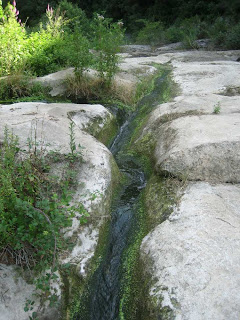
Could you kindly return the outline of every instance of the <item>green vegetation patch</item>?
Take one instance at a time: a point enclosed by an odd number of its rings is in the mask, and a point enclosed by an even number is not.
[[[4,78],[0,78],[0,103],[8,103],[24,101],[33,101],[40,100],[49,99],[49,93],[50,89],[41,85],[40,83],[32,81],[31,77],[26,75],[18,74],[8,76]]]
[[[4,139],[0,147],[0,245],[0,259],[1,263],[19,266],[30,275],[29,281],[34,283],[41,302],[40,309],[48,299],[51,307],[57,302],[58,298],[51,284],[58,278],[56,272],[59,267],[59,256],[63,251],[71,248],[71,242],[65,239],[63,229],[72,226],[72,219],[77,212],[80,216],[80,222],[85,224],[88,214],[81,203],[74,205],[70,203],[72,199],[73,191],[77,184],[76,177],[76,172],[82,157],[74,146],[74,137],[70,127],[70,138],[71,152],[67,154],[50,153],[46,155],[44,146],[39,145],[37,141],[36,132],[28,140],[27,151],[19,147],[18,138],[6,127],[4,133]],[[52,174],[51,169],[59,162],[63,165],[60,177]],[[24,311],[32,310],[33,301],[27,300]],[[36,312],[32,316],[35,320]]]
[[[178,89],[176,85],[172,80],[171,75],[171,68],[167,65],[157,65],[153,65],[158,68],[158,72],[152,79],[148,86],[148,94],[141,99],[138,104],[138,110],[137,115],[133,123],[134,131],[129,142],[127,146],[127,151],[129,154],[136,155],[140,160],[144,168],[146,174],[149,176],[151,175],[154,163],[153,154],[154,149],[156,144],[156,139],[154,136],[154,132],[150,131],[143,135],[142,134],[143,130],[147,123],[149,118],[150,112],[158,105],[166,102],[170,100],[176,93]]]
[[[129,244],[124,253],[122,265],[122,278],[121,295],[119,317],[122,320],[147,320],[156,319],[156,314],[161,316],[165,313],[169,314],[172,310],[164,310],[159,311],[159,304],[155,305],[148,295],[152,280],[151,279],[151,275],[146,274],[144,263],[140,256],[140,248],[143,238],[157,225],[165,221],[172,212],[174,207],[178,202],[181,196],[180,190],[185,187],[185,182],[170,177],[166,178],[155,175],[152,175],[147,184],[147,186],[143,193],[141,194],[136,213],[132,235]]]

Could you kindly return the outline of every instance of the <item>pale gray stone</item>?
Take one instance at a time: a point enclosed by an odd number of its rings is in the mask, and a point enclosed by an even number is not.
[[[191,116],[183,117],[162,125],[159,131],[159,139],[157,143],[155,151],[156,167],[158,171],[166,171],[176,176],[184,177],[190,180],[202,180],[220,182],[240,182],[240,113],[236,114],[216,115]]]
[[[79,275],[85,275],[87,266],[94,253],[98,239],[100,225],[110,213],[109,209],[112,196],[112,186],[113,180],[117,180],[118,170],[110,151],[94,137],[87,133],[89,127],[95,122],[96,135],[102,131],[114,118],[108,110],[100,105],[82,105],[62,103],[58,104],[51,104],[35,102],[31,103],[18,103],[10,105],[0,105],[0,143],[3,139],[5,126],[19,137],[20,146],[28,150],[28,138],[34,146],[36,137],[36,146],[46,154],[51,151],[56,151],[62,154],[70,153],[70,119],[75,123],[73,131],[76,146],[80,145],[82,149],[76,149],[82,152],[83,161],[79,161],[76,173],[79,185],[75,191],[72,202],[77,203],[82,202],[91,215],[91,220],[95,224],[80,225],[78,213],[73,219],[73,226],[67,229],[65,236],[70,237],[76,235],[76,245],[68,257],[62,257],[62,262],[76,265],[76,269]],[[19,274],[19,270],[9,266],[3,266],[0,270],[0,289],[2,296],[0,294],[0,320],[27,320],[31,312],[25,313],[23,309],[27,298],[35,301],[33,312],[39,307],[39,299],[32,296],[35,287],[27,283]],[[46,307],[46,311],[38,318],[42,320],[58,319],[58,310]],[[64,169],[64,163],[52,165],[51,172],[60,177]],[[94,193],[97,198],[91,199]]]
[[[150,294],[152,301],[155,301],[155,312],[160,316],[162,308],[167,307],[172,311],[166,319],[189,320],[238,320],[240,313],[240,294],[239,289],[240,281],[240,186],[227,184],[223,185],[211,185],[199,182],[191,184],[186,190],[179,207],[175,209],[169,219],[158,226],[144,238],[141,248],[141,256],[145,264],[147,273],[150,278]]]

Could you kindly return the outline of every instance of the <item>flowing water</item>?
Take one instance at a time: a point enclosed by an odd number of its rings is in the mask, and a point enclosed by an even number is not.
[[[146,184],[146,178],[143,171],[136,158],[128,155],[126,146],[130,140],[136,126],[139,113],[143,111],[145,115],[152,110],[155,105],[161,101],[162,97],[161,93],[165,84],[164,80],[166,75],[155,80],[155,89],[148,95],[143,98],[139,103],[137,110],[131,114],[121,127],[117,136],[111,146],[110,150],[115,158],[120,170],[127,178],[127,182],[121,191],[119,196],[112,209],[110,230],[107,244],[106,253],[104,259],[90,281],[90,295],[87,302],[88,306],[88,311],[87,315],[80,311],[74,315],[74,320],[115,320],[119,319],[119,306],[121,295],[120,291],[121,287],[122,268],[121,267],[123,254],[129,243],[131,235],[134,231],[140,193]]]

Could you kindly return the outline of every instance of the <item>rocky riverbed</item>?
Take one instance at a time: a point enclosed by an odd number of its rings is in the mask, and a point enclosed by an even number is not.
[[[240,51],[188,51],[161,53],[157,50],[153,55],[151,48],[134,47],[134,54],[129,51],[122,55],[124,59],[120,66],[121,70],[115,80],[118,84],[134,91],[140,78],[156,72],[156,64],[168,64],[172,69],[172,79],[175,83],[175,98],[154,108],[144,121],[134,144],[140,146],[142,154],[146,150],[150,150],[153,165],[152,174],[156,177],[171,178],[175,181],[180,181],[181,188],[176,184],[175,205],[171,207],[172,212],[164,222],[155,226],[143,240],[141,248],[141,258],[146,279],[146,299],[149,298],[149,319],[175,319],[179,320],[218,319],[238,320],[240,313],[240,296],[239,292],[240,274],[240,251],[239,247],[240,231],[240,164],[240,65],[237,61]],[[20,139],[20,144],[24,146],[34,127],[37,131],[48,151],[69,152],[69,119],[76,124],[75,136],[76,142],[82,146],[83,162],[79,164],[78,179],[81,183],[74,196],[74,201],[82,201],[92,215],[91,222],[86,226],[80,226],[77,216],[68,235],[76,237],[76,244],[71,254],[65,259],[76,267],[76,273],[83,277],[87,274],[89,262],[94,254],[98,239],[100,226],[110,214],[110,207],[113,191],[120,178],[119,172],[114,159],[107,147],[97,140],[104,136],[113,136],[116,131],[116,119],[107,109],[100,105],[52,104],[34,102],[0,106],[1,127],[0,140],[3,140],[3,129],[6,124]],[[27,283],[12,266],[0,265],[0,320],[25,320],[28,316],[23,309],[25,300],[33,293],[33,286]],[[53,95],[64,94],[65,89],[62,80],[73,71],[71,69],[39,79],[53,87]],[[47,307],[42,319],[50,319],[60,317],[58,309],[50,313]],[[161,214],[161,206],[147,206],[149,216]],[[160,193],[155,192],[153,201],[160,204],[163,200]],[[102,195],[91,201],[84,194],[97,193]],[[61,174],[61,167],[52,169]],[[147,146],[150,140],[151,148]]]

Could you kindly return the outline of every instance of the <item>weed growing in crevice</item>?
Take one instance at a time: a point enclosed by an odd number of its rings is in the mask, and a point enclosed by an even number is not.
[[[218,103],[214,105],[213,113],[215,114],[219,114],[221,110],[221,106],[219,101]]]

